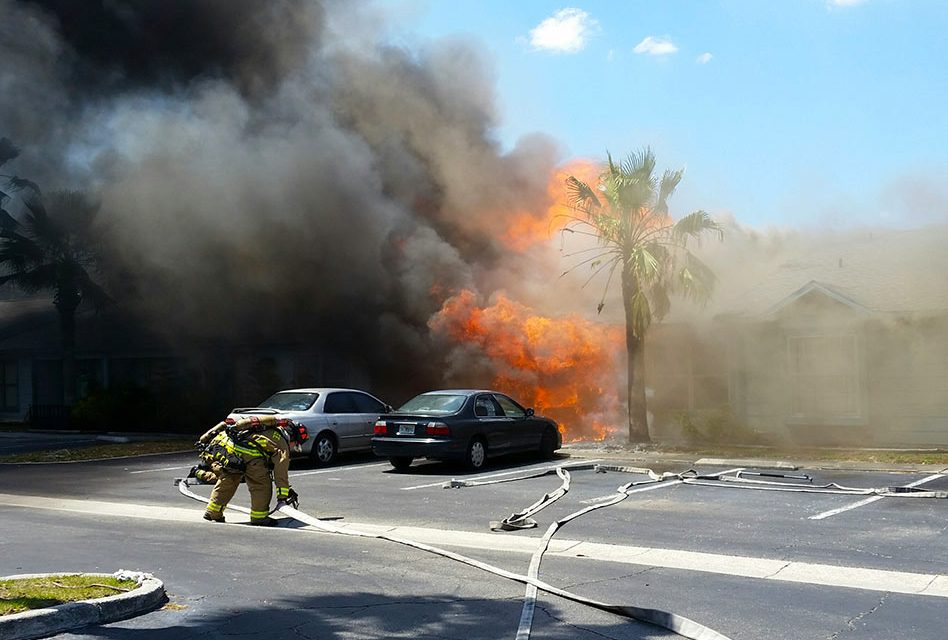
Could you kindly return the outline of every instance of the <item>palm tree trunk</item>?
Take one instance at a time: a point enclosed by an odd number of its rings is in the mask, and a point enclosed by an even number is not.
[[[629,444],[650,443],[650,437],[647,420],[647,410],[644,379],[643,339],[636,333],[634,325],[635,317],[632,303],[637,285],[623,274],[622,287],[626,326],[627,372],[628,426]]]

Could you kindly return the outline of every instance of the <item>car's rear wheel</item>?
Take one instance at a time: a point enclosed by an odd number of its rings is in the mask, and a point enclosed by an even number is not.
[[[484,467],[487,457],[487,451],[485,442],[479,437],[475,437],[469,443],[466,451],[465,460],[465,465],[468,469],[476,471]]]
[[[315,466],[324,466],[330,464],[335,460],[337,452],[337,444],[334,436],[329,432],[321,432],[315,438],[312,449],[310,453],[310,459]]]
[[[389,459],[389,460],[394,469],[399,472],[403,472],[407,470],[411,465],[414,458],[410,456],[396,456]]]
[[[556,436],[552,429],[547,428],[544,432],[541,438],[539,452],[541,458],[545,460],[551,460],[555,457],[556,445]]]

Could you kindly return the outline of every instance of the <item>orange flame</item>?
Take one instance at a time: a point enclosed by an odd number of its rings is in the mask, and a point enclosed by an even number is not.
[[[568,220],[565,216],[571,213],[568,203],[568,194],[566,180],[569,176],[574,176],[592,186],[598,184],[598,178],[601,167],[592,161],[583,159],[577,159],[567,163],[551,175],[547,188],[546,208],[533,211],[520,211],[513,213],[502,239],[506,246],[517,251],[524,251],[537,244],[549,241],[556,232],[562,229]]]
[[[480,308],[472,291],[464,290],[445,302],[442,308],[428,323],[433,332],[481,355],[492,377],[491,386],[510,395],[539,412],[558,421],[565,440],[603,439],[620,424],[620,397],[623,332],[621,327],[598,324],[576,316],[552,318],[537,315],[528,307],[500,294],[492,306]],[[478,370],[473,364],[464,371]]]

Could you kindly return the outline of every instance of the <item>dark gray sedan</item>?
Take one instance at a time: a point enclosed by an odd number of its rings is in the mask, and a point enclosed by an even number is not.
[[[460,389],[432,391],[417,396],[392,413],[381,416],[375,424],[371,450],[378,456],[388,458],[396,470],[405,471],[416,457],[461,461],[469,470],[480,470],[489,458],[515,452],[536,451],[543,459],[552,459],[563,442],[555,420],[533,414],[533,409],[524,407],[505,394],[496,391]]]

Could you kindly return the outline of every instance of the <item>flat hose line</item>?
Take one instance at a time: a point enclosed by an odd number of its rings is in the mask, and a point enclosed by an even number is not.
[[[561,527],[572,520],[592,511],[619,503],[629,497],[631,488],[674,480],[673,484],[681,484],[686,474],[698,474],[694,470],[678,473],[655,473],[652,469],[607,466],[611,470],[649,475],[649,480],[624,484],[617,489],[617,495],[605,502],[586,507],[552,523],[532,556],[528,571],[528,577],[537,580],[541,560],[552,538]],[[519,530],[536,524],[527,517],[553,503],[568,492],[570,485],[570,475],[564,467],[556,467],[556,473],[562,480],[561,487],[556,491],[546,494],[534,504],[498,523],[491,522],[491,530]],[[671,630],[684,637],[694,637],[688,634],[697,634],[701,638],[718,638],[724,636],[711,629],[682,616],[662,611],[648,610],[650,616],[644,621]],[[538,592],[533,583],[527,584],[516,640],[529,640]],[[534,477],[541,474],[519,477],[519,480]],[[605,465],[594,465],[597,472]],[[461,486],[478,486],[475,482]],[[524,523],[517,522],[518,519],[528,521]],[[720,474],[713,474],[707,477],[715,477]],[[723,470],[722,474],[731,472]]]
[[[686,478],[683,482],[691,485],[721,487],[758,490],[824,494],[910,498],[948,499],[948,491],[933,491],[907,487],[861,488],[841,486],[835,483],[831,483],[824,485],[808,485],[796,483],[786,483],[752,480],[743,478],[723,477],[719,478],[714,482],[705,477]]]
[[[277,509],[285,515],[324,532],[356,537],[381,539],[436,554],[526,585],[530,589],[542,590],[570,601],[582,604],[626,618],[664,628],[691,640],[732,640],[714,630],[683,616],[660,610],[607,603],[584,597],[541,581],[534,575],[522,575],[443,549],[412,540],[382,533],[371,533],[337,526],[308,515],[290,506],[285,505]],[[187,497],[207,504],[210,500],[191,491],[185,478],[176,482],[180,493]],[[560,525],[555,522],[541,543],[542,550],[535,552],[534,557],[541,557],[553,534]],[[593,509],[588,508],[567,517],[564,522]],[[249,509],[236,506],[226,508],[249,514]],[[531,567],[534,573],[538,572],[539,564],[539,559],[534,563],[531,559]],[[615,502],[623,500],[629,496],[620,494]],[[594,507],[608,506],[612,502]]]

